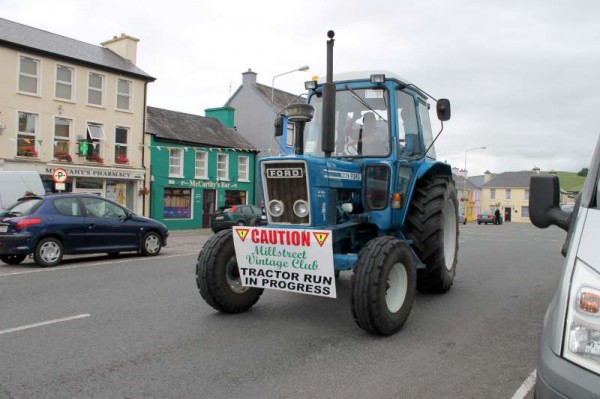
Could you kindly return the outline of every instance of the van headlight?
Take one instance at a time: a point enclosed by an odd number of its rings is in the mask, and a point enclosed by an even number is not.
[[[564,341],[564,357],[569,360],[596,373],[600,373],[600,274],[578,259],[575,265],[567,312],[567,320]]]

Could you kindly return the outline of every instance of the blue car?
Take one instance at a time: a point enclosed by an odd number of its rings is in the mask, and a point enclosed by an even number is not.
[[[134,251],[147,256],[156,256],[163,246],[167,246],[168,230],[164,224],[136,214],[112,201],[94,195],[84,194],[61,194],[41,197],[35,196],[21,198],[17,202],[0,213],[0,260],[7,264],[15,265],[21,263],[30,253],[39,266],[45,267],[58,265],[65,254],[77,254],[106,253],[115,256],[122,252]]]

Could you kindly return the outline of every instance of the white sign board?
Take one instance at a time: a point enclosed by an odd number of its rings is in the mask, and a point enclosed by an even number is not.
[[[241,281],[243,286],[273,289],[306,294],[336,298],[336,293],[333,259],[332,232],[325,230],[306,230],[237,226],[233,226],[233,233],[236,255]]]
[[[55,183],[55,189],[58,191],[64,191],[66,188],[66,184],[64,183]]]

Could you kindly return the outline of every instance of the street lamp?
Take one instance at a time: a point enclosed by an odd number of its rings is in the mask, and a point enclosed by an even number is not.
[[[463,187],[463,210],[465,217],[465,221],[467,217],[467,209],[466,205],[467,201],[467,187],[466,189],[467,183],[467,152],[469,151],[483,149],[481,150],[485,150],[487,148],[484,146],[480,146],[478,147],[474,147],[466,149],[465,150],[464,166]]]
[[[298,71],[305,71],[309,70],[309,66],[308,65],[304,65],[299,68],[286,72],[279,74],[274,76],[272,80],[271,103],[274,99],[274,84],[275,78],[291,73]]]

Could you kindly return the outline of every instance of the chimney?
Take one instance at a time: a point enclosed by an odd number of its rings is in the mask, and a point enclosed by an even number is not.
[[[242,79],[242,84],[243,86],[256,84],[256,79],[257,73],[254,72],[249,68],[247,72],[242,73],[243,81]]]
[[[484,174],[484,183],[486,183],[490,181],[493,176],[492,175],[490,171],[488,170],[486,170]]]
[[[457,175],[455,176],[459,176],[459,168],[455,167],[453,167],[452,170],[452,174]]]
[[[205,116],[208,118],[213,118],[218,120],[226,127],[231,129],[235,129],[234,120],[234,113],[235,109],[231,107],[220,107],[216,108],[211,108],[205,109]]]
[[[135,65],[137,56],[137,44],[140,40],[136,38],[122,33],[120,36],[113,36],[113,38],[107,41],[101,43],[101,46],[110,50],[114,52],[120,56],[129,60]]]

